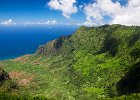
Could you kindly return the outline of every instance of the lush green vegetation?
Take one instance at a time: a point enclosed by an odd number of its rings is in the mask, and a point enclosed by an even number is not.
[[[0,93],[0,100],[49,100],[47,98],[41,97],[33,97],[25,95],[19,95],[6,93]]]
[[[139,94],[140,92],[140,26],[133,26],[111,25],[104,25],[104,26],[88,28],[86,27],[80,27],[73,35],[66,37],[61,37],[58,39],[52,41],[45,45],[39,47],[36,53],[32,55],[26,55],[22,57],[15,59],[0,62],[4,65],[3,66],[4,70],[8,72],[12,80],[17,83],[16,89],[12,90],[19,95],[26,95],[46,97],[49,99],[64,100],[62,99],[74,100],[72,99],[81,100],[91,100],[89,99],[98,100],[103,100],[107,99],[120,100],[126,99],[127,100],[139,100],[140,96]],[[11,76],[16,76],[15,78]]]

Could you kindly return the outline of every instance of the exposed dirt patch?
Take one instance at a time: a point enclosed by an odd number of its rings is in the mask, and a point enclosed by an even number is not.
[[[22,86],[28,86],[30,84],[34,77],[34,75],[31,76],[27,78],[23,79],[22,79],[18,81],[18,84]]]
[[[20,72],[16,71],[18,72],[14,71],[16,72],[10,72],[9,75],[11,79],[16,79],[16,80],[18,84],[18,85],[25,86],[29,86],[35,76],[36,75],[30,75],[24,72]]]
[[[25,61],[25,60],[32,55],[28,54],[25,54],[27,55],[19,57],[15,59],[13,60],[15,61]]]
[[[18,61],[22,60],[22,57],[19,57],[14,60],[14,61]]]
[[[13,71],[15,72],[10,72],[9,75],[11,79],[18,79],[22,78],[25,73],[23,72],[17,72]]]
[[[41,57],[37,58],[37,59],[32,61],[31,64],[36,65],[40,65],[40,63],[39,63],[42,58],[43,57]]]

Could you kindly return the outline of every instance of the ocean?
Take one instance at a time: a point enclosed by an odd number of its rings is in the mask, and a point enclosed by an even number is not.
[[[66,36],[70,35],[76,31],[78,27],[76,26],[59,26],[55,25],[50,27],[51,26],[0,26],[0,60],[2,60],[14,58],[27,54],[33,54],[37,49],[39,45],[42,45],[47,43],[47,42],[60,37],[62,36]]]

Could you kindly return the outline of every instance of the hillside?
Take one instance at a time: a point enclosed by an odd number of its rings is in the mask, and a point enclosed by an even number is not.
[[[49,99],[63,100],[64,99],[72,100],[74,99],[78,100],[101,99],[124,99],[124,98],[132,100],[133,99],[138,100],[140,97],[140,27],[138,26],[109,25],[103,25],[105,26],[93,27],[90,28],[82,26],[72,35],[67,37],[61,37],[46,44],[39,47],[35,54],[31,55],[26,55],[22,57],[1,62],[4,66],[4,70],[8,72],[11,79],[16,81],[18,86],[17,93],[20,94],[29,94],[33,96],[41,96],[46,97]]]

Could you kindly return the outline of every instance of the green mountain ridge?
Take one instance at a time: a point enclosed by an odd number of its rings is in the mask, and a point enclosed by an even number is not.
[[[11,79],[16,81],[18,89],[17,87],[16,93],[21,94],[29,94],[32,96],[41,96],[49,98],[47,99],[66,100],[75,100],[73,99],[80,100],[97,100],[112,99],[117,100],[115,99],[138,100],[140,97],[140,37],[140,26],[134,26],[112,25],[105,25],[97,27],[85,27],[83,26],[78,29],[73,35],[65,37],[61,37],[46,44],[41,46],[37,49],[36,53],[32,55],[26,55],[22,57],[15,59],[0,62],[4,65],[4,70],[10,73]],[[13,74],[18,76],[15,78],[12,77]]]

